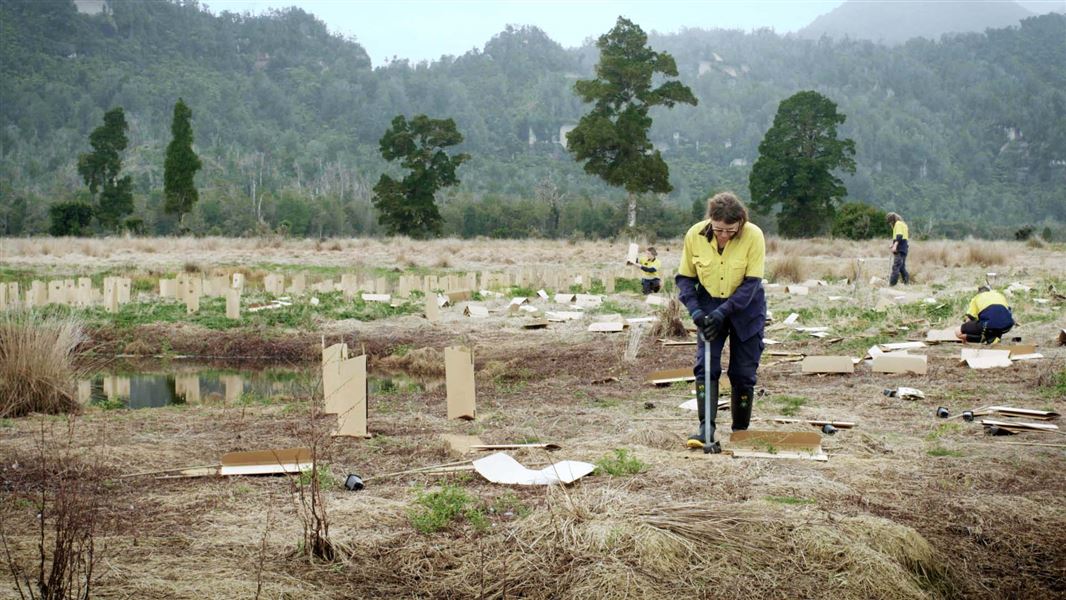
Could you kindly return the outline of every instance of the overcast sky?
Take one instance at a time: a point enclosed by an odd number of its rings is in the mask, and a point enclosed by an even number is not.
[[[626,16],[648,32],[672,33],[684,28],[726,28],[746,30],[768,27],[780,33],[794,31],[841,4],[841,0],[661,0],[654,1],[634,0],[390,0],[202,0],[215,15],[223,11],[260,14],[270,9],[297,6],[325,22],[331,31],[354,39],[367,50],[375,67],[394,57],[413,61],[434,60],[445,54],[460,55],[474,48],[483,48],[486,42],[509,25],[535,25],[565,47],[574,47],[609,30],[619,15]]]

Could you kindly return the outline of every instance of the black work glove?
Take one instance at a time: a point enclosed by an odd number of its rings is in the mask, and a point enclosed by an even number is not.
[[[708,315],[702,311],[697,311],[693,316],[693,320],[705,341],[712,341],[718,337],[724,318],[720,311],[714,311]]]

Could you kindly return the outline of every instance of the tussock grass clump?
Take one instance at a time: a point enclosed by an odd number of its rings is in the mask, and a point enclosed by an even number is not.
[[[782,258],[778,258],[773,261],[770,266],[771,277],[774,282],[779,283],[783,282],[798,283],[807,280],[807,270],[806,265],[801,257],[795,254],[791,254]]]
[[[403,371],[411,375],[432,376],[442,376],[445,371],[445,366],[443,352],[435,348],[427,347],[404,351],[402,354],[395,354],[384,357],[380,362],[381,366],[390,370]]]
[[[988,266],[1006,264],[1008,257],[1008,251],[1002,245],[984,242],[975,242],[968,245],[966,254],[964,258],[964,263],[970,265],[976,264],[987,267]]]
[[[35,312],[11,311],[0,315],[0,418],[17,417],[36,412],[51,414],[76,412],[79,407],[76,392],[76,382],[80,373],[73,363],[75,348],[86,339],[80,321],[72,317],[44,317]]]
[[[685,321],[688,317],[687,313],[684,309],[682,304],[675,298],[672,298],[666,306],[657,307],[656,314],[658,320],[653,323],[650,330],[650,336],[657,338],[674,338],[687,336],[687,332],[685,328]]]

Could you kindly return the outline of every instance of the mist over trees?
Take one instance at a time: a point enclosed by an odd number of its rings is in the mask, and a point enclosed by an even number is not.
[[[92,150],[87,140],[109,109],[122,106],[129,129],[122,170],[130,178],[133,218],[146,233],[176,233],[179,216],[165,212],[164,165],[174,103],[181,97],[193,113],[194,150],[204,166],[195,176],[199,198],[183,221],[192,233],[242,235],[285,223],[292,234],[319,236],[384,233],[372,203],[372,184],[390,168],[378,152],[378,142],[396,114],[429,114],[452,119],[465,140],[455,150],[472,155],[459,184],[437,194],[443,235],[536,236],[613,236],[624,226],[624,193],[583,172],[560,142],[587,109],[573,92],[574,81],[591,78],[600,55],[596,46],[565,50],[534,27],[507,28],[480,49],[430,63],[393,62],[374,68],[359,44],[330,34],[323,23],[295,8],[259,17],[207,13],[196,4],[111,0],[109,13],[80,15],[71,2],[0,2],[0,227],[6,235],[46,232],[50,205],[86,199],[77,157]],[[906,214],[914,232],[1011,236],[1023,224],[1060,229],[1066,218],[1066,67],[1061,50],[1066,16],[1051,14],[1025,20],[1018,27],[885,47],[868,42],[792,39],[767,31],[691,31],[649,38],[648,45],[675,58],[680,82],[689,88],[700,104],[650,109],[650,140],[668,166],[672,192],[637,197],[637,223],[647,234],[674,237],[692,218],[692,207],[714,190],[731,189],[745,195],[751,167],[781,101],[804,89],[830,97],[847,117],[838,134],[855,141],[855,173],[841,176],[849,198]],[[770,232],[777,228],[771,215],[754,215]]]

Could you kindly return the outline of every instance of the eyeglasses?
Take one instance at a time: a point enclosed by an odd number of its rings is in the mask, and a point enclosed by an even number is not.
[[[727,234],[734,235],[739,232],[739,227],[730,229],[718,228],[713,228],[712,226],[712,231],[717,234]]]

